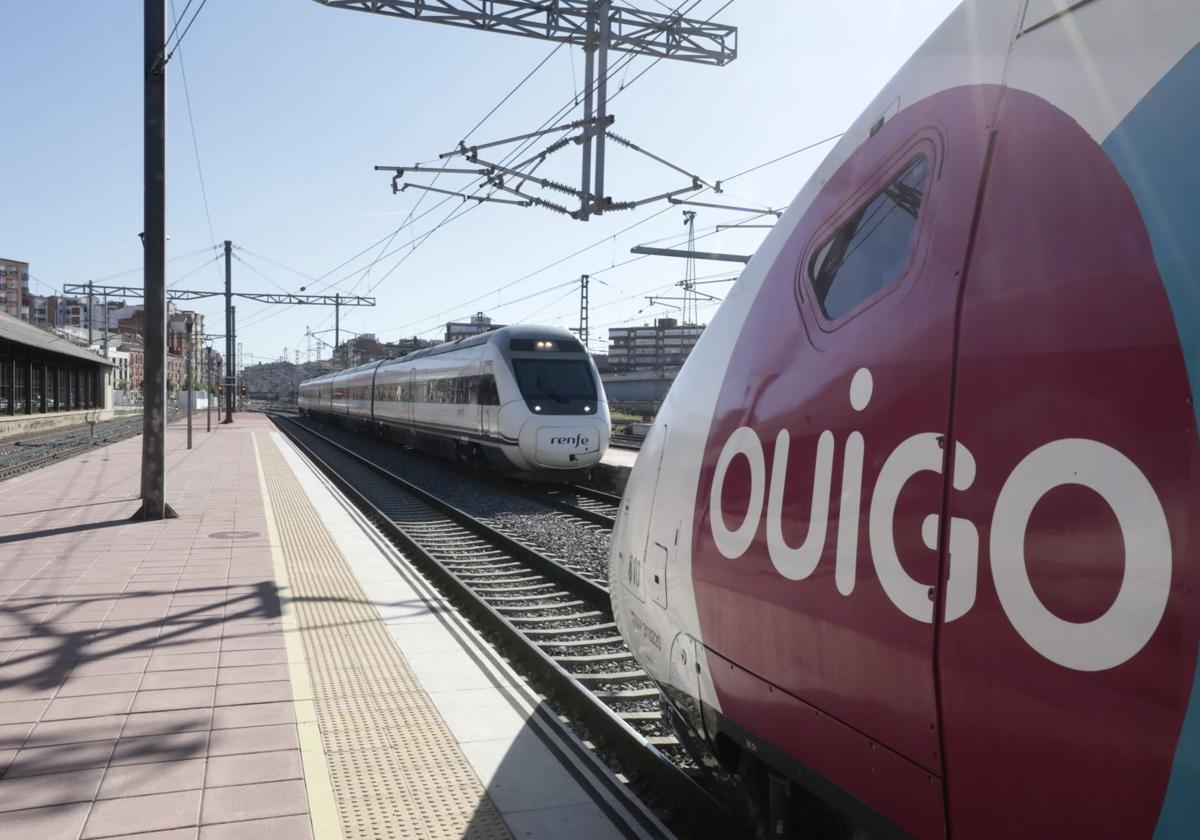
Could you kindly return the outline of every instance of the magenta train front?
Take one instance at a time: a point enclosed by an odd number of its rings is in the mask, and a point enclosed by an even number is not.
[[[1200,836],[1200,690],[1195,686],[1200,612],[1200,442],[1196,401],[1200,370],[1200,8],[1194,2],[990,0],[960,7],[876,99],[807,184],[753,259],[674,385],[629,482],[613,542],[612,587],[618,625],[662,690],[676,727],[702,760],[740,772],[755,812],[784,833],[814,818],[827,832],[927,838],[1179,838]]]

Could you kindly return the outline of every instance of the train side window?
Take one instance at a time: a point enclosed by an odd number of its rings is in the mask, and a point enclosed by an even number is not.
[[[901,173],[876,194],[817,249],[809,265],[809,275],[816,298],[825,317],[836,321],[900,278],[908,263],[916,237],[918,217],[929,175],[929,161],[924,155],[907,163]]]

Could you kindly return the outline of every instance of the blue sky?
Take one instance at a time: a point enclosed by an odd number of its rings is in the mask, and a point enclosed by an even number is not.
[[[644,295],[664,292],[684,275],[684,261],[652,257],[621,265],[632,246],[656,240],[679,243],[685,235],[680,208],[671,208],[624,234],[620,231],[663,210],[661,204],[581,222],[539,210],[485,204],[423,237],[455,207],[454,200],[396,234],[387,257],[378,245],[337,271],[330,270],[436,204],[441,196],[391,195],[388,176],[372,166],[433,160],[457,141],[557,45],[323,7],[310,0],[209,0],[169,67],[168,176],[168,258],[168,281],[181,288],[220,289],[224,275],[211,245],[227,238],[242,248],[233,264],[235,288],[247,291],[324,290],[376,296],[377,307],[343,310],[342,327],[391,339],[411,335],[438,337],[445,321],[483,309],[500,322],[575,324],[579,307],[570,283],[584,273],[596,275],[591,289],[593,349],[601,350],[606,327],[674,314],[664,305],[648,306]],[[4,12],[5,49],[0,52],[0,106],[7,119],[0,165],[0,255],[29,262],[35,292],[127,273],[104,282],[141,286],[141,3],[130,0],[7,0]],[[709,180],[722,178],[842,131],[957,2],[953,0],[736,0],[716,19],[739,27],[739,58],[724,69],[664,60],[631,83],[652,60],[639,57],[613,79],[615,132]],[[565,45],[470,138],[481,142],[530,131],[573,99],[582,81],[582,52]],[[246,363],[306,352],[305,331],[332,328],[332,311],[314,307],[269,307],[241,300],[237,314]],[[825,145],[736,180],[721,201],[779,207],[790,201],[829,147]],[[611,151],[607,192],[617,200],[639,198],[681,185],[679,177],[630,153]],[[720,232],[703,240],[708,249],[750,254],[764,230]],[[546,163],[547,177],[578,180],[578,150],[572,147]],[[696,233],[747,219],[742,214],[700,209]],[[185,72],[208,207],[206,215],[183,82]],[[701,0],[690,16],[707,18],[726,0]],[[701,262],[698,275],[728,273],[729,264]],[[220,302],[196,303],[217,328]],[[660,7],[654,0],[627,0],[648,11]],[[595,246],[544,271],[538,271],[589,245]],[[446,177],[438,186],[466,183]]]

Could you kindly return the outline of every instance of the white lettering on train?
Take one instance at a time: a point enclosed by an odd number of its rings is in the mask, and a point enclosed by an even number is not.
[[[1147,478],[1129,458],[1110,446],[1094,440],[1063,438],[1036,448],[1015,467],[997,495],[990,530],[989,559],[1001,607],[1019,635],[1041,655],[1065,667],[1085,672],[1114,668],[1141,651],[1159,625],[1169,596],[1172,571],[1170,534],[1162,504]],[[765,517],[767,553],[778,574],[800,582],[815,572],[826,544],[836,443],[833,432],[826,430],[817,437],[807,534],[799,546],[789,546],[783,534],[783,504],[790,439],[787,429],[778,432],[769,475],[762,442],[751,427],[734,429],[718,456],[709,498],[711,531],[715,547],[725,558],[738,559],[749,549]],[[1122,534],[1125,562],[1119,591],[1104,615],[1089,622],[1071,622],[1054,615],[1039,599],[1031,583],[1025,559],[1025,535],[1033,509],[1048,492],[1063,485],[1081,485],[1098,494],[1114,512]],[[894,521],[897,502],[908,480],[922,472],[942,473],[944,454],[941,434],[919,433],[901,442],[880,467],[868,508],[868,541],[876,574],[888,599],[906,616],[928,624],[934,619],[930,585],[913,579],[900,561],[894,539]],[[853,594],[857,571],[858,527],[865,445],[861,432],[853,431],[847,436],[843,461],[835,571],[836,588],[844,597]],[[949,571],[945,596],[945,618],[949,623],[967,614],[975,604],[981,545],[976,525],[961,517],[951,517],[948,530]],[[731,463],[740,455],[749,465],[748,510],[735,528],[729,528],[722,506],[723,489]],[[955,491],[968,490],[976,479],[976,456],[962,443],[955,444],[952,484]],[[855,411],[865,410],[872,396],[873,378],[865,367],[853,376],[849,399]],[[931,512],[922,522],[922,541],[933,551],[939,546],[940,516]]]
[[[550,440],[551,445],[556,445],[587,446],[591,439],[586,435],[578,434],[573,436],[551,437]]]

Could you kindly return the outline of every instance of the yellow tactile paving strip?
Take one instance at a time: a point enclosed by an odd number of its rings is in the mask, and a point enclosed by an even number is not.
[[[476,840],[512,837],[428,696],[424,693],[269,434],[256,434],[256,444],[277,537],[290,588],[290,597],[307,667],[307,684],[293,687],[310,693],[330,783],[341,831],[346,840],[362,838],[470,838]],[[320,765],[309,775],[309,760],[304,761],[314,824],[322,818]]]

